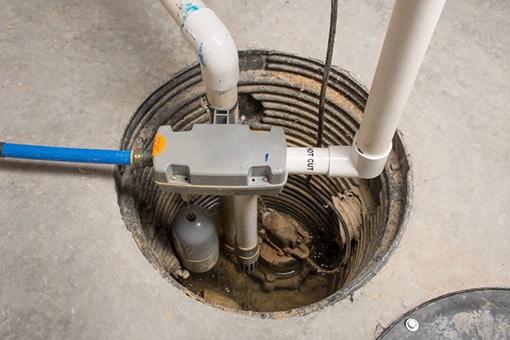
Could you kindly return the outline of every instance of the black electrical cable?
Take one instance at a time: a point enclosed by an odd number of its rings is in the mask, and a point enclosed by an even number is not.
[[[329,74],[331,69],[334,46],[334,42],[336,33],[336,28],[338,13],[338,0],[332,0],[331,3],[330,24],[326,56],[323,72],[323,76],[319,101],[317,137],[316,147],[322,147],[323,141],[326,96],[329,79]],[[308,175],[305,182],[312,195],[319,199],[326,207],[331,209],[339,221],[344,232],[345,238],[345,252],[340,266],[336,269],[330,271],[322,270],[324,272],[334,273],[339,271],[342,266],[346,264],[350,257],[351,251],[351,240],[349,230],[344,219],[331,201],[324,195],[320,193],[311,186],[311,176]]]
[[[338,0],[331,0],[331,6],[330,21],[328,41],[326,55],[325,63],[323,71],[323,77],[322,81],[320,97],[319,102],[318,121],[317,140],[316,146],[321,148],[323,141],[323,130],[324,124],[325,110],[326,94],[328,86],[330,70],[331,70],[333,52],[334,50],[334,43],[336,32],[336,28],[338,13]]]

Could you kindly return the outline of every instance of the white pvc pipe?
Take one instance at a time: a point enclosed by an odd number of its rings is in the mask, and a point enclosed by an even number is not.
[[[237,221],[236,238],[236,247],[245,250],[254,249],[258,244],[257,221],[257,196],[253,195],[246,195],[242,196],[234,196],[234,208]]]
[[[202,8],[206,8],[202,1],[198,0],[188,1],[185,4],[183,1],[171,0],[161,0],[161,2],[167,10],[177,24],[182,27],[184,22],[186,18],[189,14]]]
[[[161,0],[161,2],[179,26],[185,38],[190,44],[197,55],[200,65],[209,103],[213,108],[221,110],[229,110],[235,107],[237,100],[237,84],[239,77],[239,67],[238,52],[232,37],[227,29],[213,11],[205,6],[201,1]]]
[[[258,231],[257,228],[257,195],[245,195],[243,196],[234,196],[233,200],[236,222],[236,240],[235,251],[240,265],[243,271],[249,273],[253,271],[259,257]]]
[[[287,148],[287,162],[286,167],[289,174],[304,174],[311,175],[328,174],[330,157],[328,148],[296,147]]]
[[[222,208],[222,220],[224,235],[225,243],[228,249],[232,252],[235,248],[235,242],[236,234],[237,222],[235,214],[234,201],[234,196],[221,196],[220,200]]]
[[[360,128],[354,139],[352,158],[354,165],[359,173],[360,177],[367,178],[375,177],[381,173],[392,146],[392,140],[428,47],[446,0],[397,0],[395,3],[369,96]]]
[[[446,0],[396,0],[373,81],[361,126],[355,137],[352,146],[331,146],[327,148],[287,148],[287,169],[289,174],[326,175],[334,177],[351,177],[372,178],[378,176],[383,170],[392,148],[392,140],[433,34]]]
[[[359,177],[356,169],[353,165],[351,158],[351,146],[331,146],[327,148],[317,148],[287,147],[286,167],[289,174],[322,175],[328,175],[334,177]]]

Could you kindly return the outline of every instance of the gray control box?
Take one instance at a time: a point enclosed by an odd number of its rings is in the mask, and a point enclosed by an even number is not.
[[[153,161],[155,182],[162,190],[180,193],[220,195],[265,194],[280,193],[287,180],[286,161],[286,147],[285,136],[282,128],[274,127],[268,132],[251,131],[248,125],[212,124],[196,124],[190,131],[174,132],[170,126],[161,126],[156,136],[153,151]]]

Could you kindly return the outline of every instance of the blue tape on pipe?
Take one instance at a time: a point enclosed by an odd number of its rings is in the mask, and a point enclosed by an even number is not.
[[[19,144],[4,143],[2,147],[2,157],[7,158],[13,158],[39,160],[68,162],[89,163],[106,164],[127,165],[131,164],[131,150],[112,150],[90,149],[59,147]]]

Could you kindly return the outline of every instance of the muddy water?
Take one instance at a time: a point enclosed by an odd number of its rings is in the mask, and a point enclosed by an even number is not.
[[[257,280],[239,271],[235,264],[230,261],[227,254],[222,250],[219,261],[211,271],[201,274],[192,273],[188,279],[178,279],[180,283],[191,291],[203,297],[210,302],[229,308],[261,312],[283,311],[311,304],[324,298],[331,294],[332,276],[312,273],[302,281],[298,289],[275,289],[271,291],[265,291]]]
[[[274,289],[265,289],[263,280],[264,274],[257,269],[259,275],[248,275],[240,270],[230,254],[221,245],[219,259],[214,268],[205,273],[199,274],[190,272],[188,276],[179,274],[175,269],[180,267],[168,235],[169,227],[167,223],[162,223],[155,217],[153,209],[141,209],[140,219],[150,247],[164,268],[184,287],[208,301],[227,308],[258,312],[268,312],[285,311],[312,304],[331,295],[338,289],[338,275],[316,273],[304,260],[296,274],[280,281],[285,283],[276,284]],[[327,228],[315,227],[317,228],[305,228],[310,235],[310,259],[320,265],[322,269],[330,270],[338,266],[339,260],[338,256],[339,250],[338,245]],[[221,214],[217,211],[213,215],[220,234],[220,244],[222,244]],[[283,286],[288,288],[277,288]]]

